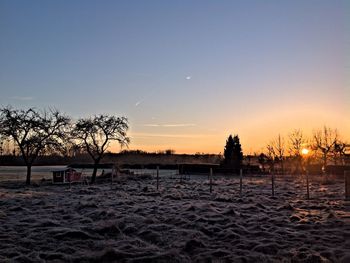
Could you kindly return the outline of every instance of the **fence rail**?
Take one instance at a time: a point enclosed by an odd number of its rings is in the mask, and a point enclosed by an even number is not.
[[[194,180],[200,182],[207,186],[208,192],[214,194],[220,192],[220,188],[225,184],[230,184],[240,196],[244,197],[245,193],[248,191],[258,194],[260,193],[269,194],[273,197],[278,198],[281,193],[286,190],[285,185],[295,185],[294,189],[295,193],[302,195],[307,199],[327,198],[332,199],[344,199],[350,201],[350,171],[345,171],[343,176],[322,174],[324,175],[303,174],[295,175],[286,174],[288,175],[275,174],[265,175],[244,174],[242,170],[239,175],[219,174],[215,174],[213,168],[208,168],[207,174],[182,174],[179,170],[161,169],[158,166],[158,169],[129,169],[130,173],[136,176],[148,175],[158,190],[167,187],[173,183],[185,183]],[[23,181],[25,177],[25,169],[20,171],[11,171],[11,173],[0,174],[0,178],[4,181]],[[50,166],[46,168],[34,179],[41,180],[45,174],[45,178],[50,181]],[[342,185],[335,198],[328,191],[333,184],[337,184]],[[84,178],[88,178],[91,174],[91,169],[82,169],[78,172],[82,172]],[[105,172],[108,173],[112,171],[107,169],[98,172],[98,174]],[[113,184],[113,176],[110,182]],[[114,179],[117,179],[115,175]]]

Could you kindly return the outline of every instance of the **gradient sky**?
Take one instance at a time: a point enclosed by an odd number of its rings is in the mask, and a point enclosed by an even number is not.
[[[280,133],[285,136],[294,129],[301,128],[308,134],[324,125],[339,129],[344,139],[350,140],[349,31],[349,15],[350,5],[343,1],[302,0],[298,1],[203,1],[132,1],[34,1],[0,0],[0,106],[10,105],[23,108],[34,106],[39,108],[55,107],[76,118],[102,113],[124,115],[130,119],[131,148],[152,151],[171,148],[179,153],[206,152],[217,153],[222,152],[228,134],[239,134],[245,154],[260,151],[265,144]]]

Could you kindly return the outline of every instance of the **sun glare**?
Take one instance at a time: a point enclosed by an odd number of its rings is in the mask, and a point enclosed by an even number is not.
[[[305,148],[303,148],[301,152],[303,155],[307,155],[309,152],[309,150]]]

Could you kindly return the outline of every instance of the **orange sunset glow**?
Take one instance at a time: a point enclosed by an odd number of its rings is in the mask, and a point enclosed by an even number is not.
[[[122,0],[50,0],[0,0],[0,262],[92,262],[129,263],[268,262],[329,262],[350,263],[350,0]]]

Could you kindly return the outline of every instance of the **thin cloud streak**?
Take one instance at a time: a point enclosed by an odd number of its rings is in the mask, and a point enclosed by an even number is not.
[[[192,127],[196,126],[196,124],[188,123],[181,123],[177,124],[145,124],[142,126],[149,127]]]
[[[135,103],[135,107],[138,107],[143,101],[142,99],[141,101],[138,101]]]
[[[133,138],[146,138],[155,137],[172,138],[204,138],[216,136],[215,134],[166,134],[144,133],[134,133],[130,136]]]
[[[16,100],[27,101],[34,100],[34,98],[29,96],[15,96],[11,97],[11,99]]]

